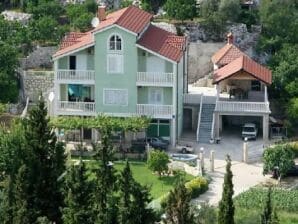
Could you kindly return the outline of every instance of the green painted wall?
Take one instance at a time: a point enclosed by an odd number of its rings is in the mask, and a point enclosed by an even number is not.
[[[171,62],[167,61],[165,63],[165,72],[168,73],[172,73],[173,71],[173,64]]]
[[[141,49],[138,49],[138,71],[141,72],[146,72],[146,56],[144,56],[145,51]]]
[[[136,113],[137,94],[136,77],[138,64],[136,62],[138,61],[137,54],[137,47],[135,46],[136,40],[136,36],[126,32],[116,27],[114,27],[103,32],[97,33],[95,36],[96,45],[95,46],[95,56],[96,88],[95,96],[96,106],[96,112],[119,113]],[[124,74],[107,74],[107,59],[108,51],[107,46],[108,46],[107,42],[109,38],[113,34],[117,34],[122,37],[123,49],[123,62]],[[124,89],[128,89],[128,106],[103,105],[103,88]]]
[[[183,66],[183,62],[184,58],[183,57],[178,65],[178,85],[177,92],[178,90],[177,106],[178,110],[177,113],[178,123],[177,121],[178,127],[178,136],[176,137],[180,137],[182,133],[183,127],[183,76],[184,70],[183,72],[184,67]]]
[[[67,96],[66,98],[67,94],[67,85],[65,84],[61,84],[60,87],[60,97],[61,101],[68,101]]]

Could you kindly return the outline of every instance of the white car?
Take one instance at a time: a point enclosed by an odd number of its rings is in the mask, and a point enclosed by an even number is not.
[[[176,150],[177,148],[178,152],[185,153],[190,153],[194,152],[194,148],[192,146],[188,145],[176,145]]]
[[[242,139],[248,138],[246,139],[252,139],[256,140],[258,132],[258,130],[256,126],[256,124],[252,123],[246,123],[242,128]]]

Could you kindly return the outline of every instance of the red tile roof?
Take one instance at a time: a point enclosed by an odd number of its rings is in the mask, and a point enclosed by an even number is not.
[[[227,44],[213,55],[211,59],[213,63],[221,67],[222,66],[226,65],[233,61],[239,57],[246,54],[242,52],[242,51],[233,44],[229,44],[229,43]]]
[[[89,32],[85,33],[77,33],[73,32],[68,35],[62,40],[59,51],[54,54],[53,57],[56,57],[64,54],[70,51],[83,47],[87,45],[92,44],[93,40],[92,35],[93,32],[96,32],[109,26],[116,24],[130,31],[138,34],[143,31],[150,22],[153,17],[151,14],[134,6],[129,6],[131,7],[124,8],[112,13],[107,15],[105,20],[101,21],[98,26]]]
[[[267,84],[271,84],[272,80],[272,74],[270,70],[256,62],[247,56],[246,55],[242,55],[227,65],[219,69],[214,71],[214,74],[213,83],[217,83],[234,75],[238,72],[242,70],[248,73],[255,78]]]
[[[62,41],[59,49],[53,56],[53,57],[57,57],[69,52],[71,52],[77,49],[83,48],[83,47],[92,45],[94,43],[93,36],[90,31],[85,33],[71,33],[67,35],[66,36]]]
[[[150,25],[146,31],[137,43],[138,44],[143,47],[147,49],[157,53],[176,62],[180,61],[181,57],[183,56],[183,52],[185,48],[186,44],[186,37],[184,37],[178,36],[170,32],[164,30],[153,25]]]

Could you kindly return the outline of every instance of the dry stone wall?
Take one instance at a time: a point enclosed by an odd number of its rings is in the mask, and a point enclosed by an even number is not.
[[[46,97],[51,90],[52,92],[52,90],[54,86],[54,72],[52,71],[23,71],[23,73],[24,93],[26,97],[29,97],[30,101],[34,103],[38,101],[38,98],[41,92]]]

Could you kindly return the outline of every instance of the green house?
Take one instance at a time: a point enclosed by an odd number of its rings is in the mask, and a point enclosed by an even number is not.
[[[146,135],[168,137],[174,146],[181,133],[183,113],[183,95],[187,88],[187,39],[167,31],[152,24],[152,15],[134,6],[128,7],[106,15],[105,6],[98,6],[98,22],[91,31],[84,33],[71,32],[61,42],[59,50],[53,55],[55,74],[55,94],[53,112],[55,116],[66,115],[73,116],[94,116],[101,114],[120,117],[139,116],[145,115],[153,119]]]

